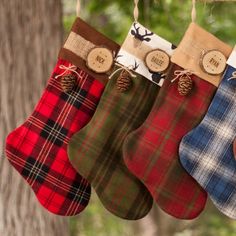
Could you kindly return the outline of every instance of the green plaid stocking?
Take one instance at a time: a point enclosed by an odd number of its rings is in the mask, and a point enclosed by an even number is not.
[[[155,49],[160,49],[170,55],[175,47],[170,43],[153,33],[137,22],[134,22],[117,56],[116,61],[127,68],[132,68],[136,75],[135,79],[126,69],[118,68],[115,74],[108,83],[95,113],[90,123],[76,135],[72,139],[69,145],[69,157],[72,164],[79,173],[89,181],[96,191],[101,201],[107,209],[119,217],[132,220],[141,218],[147,214],[152,206],[152,199],[148,191],[142,183],[133,175],[129,171],[124,163],[122,153],[122,147],[125,139],[128,134],[139,127],[145,120],[151,109],[156,98],[160,86],[162,85],[165,78],[165,73],[154,73],[148,70],[144,61],[145,55]]]
[[[146,215],[152,207],[152,199],[144,185],[129,172],[124,163],[122,157],[122,148],[123,142],[127,134],[139,127],[144,121],[150,111],[157,94],[159,87],[141,76],[132,79],[132,85],[129,90],[123,93],[117,90],[117,79],[119,75],[114,77],[109,81],[94,115],[90,123],[78,133],[72,137],[69,146],[68,154],[71,162],[77,171],[91,183],[100,199],[105,207],[114,214],[122,218],[131,219],[138,219]]]

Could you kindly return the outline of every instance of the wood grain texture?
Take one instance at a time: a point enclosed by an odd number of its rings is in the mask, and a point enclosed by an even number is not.
[[[1,155],[0,162],[0,235],[13,236],[64,236],[68,235],[68,226],[65,218],[55,216],[48,212],[39,204],[30,188],[20,176],[10,165],[4,156],[4,145],[7,134],[15,128],[23,123],[33,110],[39,99],[56,61],[58,52],[62,42],[62,7],[59,0],[1,0],[0,3],[0,101],[0,151]]]

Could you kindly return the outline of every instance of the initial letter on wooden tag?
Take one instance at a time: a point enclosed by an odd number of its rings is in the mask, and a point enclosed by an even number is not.
[[[170,63],[170,59],[168,54],[162,50],[156,49],[148,53],[147,54],[145,60],[146,64],[150,71],[155,72],[161,72],[165,71],[168,67]]]
[[[225,69],[227,60],[223,53],[217,50],[211,50],[209,51],[208,51],[202,55],[200,61],[200,65],[203,71],[211,75],[218,75],[222,74]]]
[[[95,47],[88,53],[87,58],[87,66],[93,71],[97,73],[104,73],[108,72],[111,68],[113,64],[114,61],[112,52],[108,49],[104,47]]]

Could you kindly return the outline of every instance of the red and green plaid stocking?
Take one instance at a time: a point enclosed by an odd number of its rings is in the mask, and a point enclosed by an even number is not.
[[[149,193],[143,184],[133,175],[128,170],[123,162],[122,153],[122,148],[125,137],[132,131],[136,129],[143,123],[151,109],[157,95],[159,87],[148,80],[153,78],[144,63],[143,58],[143,52],[146,50],[152,50],[162,45],[166,49],[171,50],[171,44],[160,38],[139,24],[134,23],[127,37],[118,54],[117,59],[120,63],[136,71],[136,78],[132,78],[132,74],[122,67],[118,67],[115,75],[109,81],[96,111],[90,123],[77,134],[73,136],[69,144],[69,157],[71,162],[78,172],[90,182],[104,206],[112,213],[122,218],[133,220],[144,217],[152,207],[152,199]],[[162,84],[165,77],[160,74],[160,78],[155,81]],[[132,35],[143,39],[144,43]],[[155,42],[162,40],[160,44]],[[145,74],[148,77],[141,76]]]
[[[215,82],[219,80],[220,76],[211,76],[201,70],[198,63],[203,52],[217,48],[227,56],[230,54],[230,48],[212,35],[208,33],[195,24],[191,24],[182,41],[174,53],[172,57],[173,66],[159,94],[150,114],[144,123],[140,128],[128,135],[125,141],[123,150],[125,163],[131,172],[141,180],[149,190],[157,203],[164,211],[173,216],[184,219],[190,219],[194,218],[200,214],[204,208],[207,197],[207,195],[192,177],[184,170],[179,161],[178,152],[179,145],[182,137],[186,134],[200,122],[206,112],[212,98],[216,90],[215,86],[204,79]],[[198,76],[193,74],[201,74]]]
[[[98,76],[87,68],[84,56],[85,50],[84,45],[102,45],[112,50],[118,51],[119,46],[114,43],[103,36],[77,17],[71,32],[64,46],[61,50],[57,64],[49,80],[46,88],[40,100],[32,114],[25,123],[8,135],[6,142],[6,151],[7,157],[12,165],[22,176],[26,180],[33,190],[39,201],[47,210],[56,214],[68,216],[77,214],[83,210],[89,202],[91,189],[89,183],[79,175],[71,165],[67,155],[67,147],[70,137],[88,123],[94,113],[101,96],[104,89],[104,83],[100,82],[106,80],[106,76],[102,74]],[[100,81],[95,79],[99,77]]]

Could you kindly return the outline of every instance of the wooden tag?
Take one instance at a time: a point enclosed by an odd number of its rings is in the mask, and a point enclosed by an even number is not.
[[[217,50],[210,50],[203,54],[200,60],[200,65],[203,71],[211,75],[219,75],[223,73],[226,67],[226,62],[227,60],[223,53]]]
[[[104,73],[108,72],[111,68],[114,62],[114,60],[112,52],[108,49],[104,47],[95,47],[88,53],[87,57],[87,61],[86,63],[89,68],[90,69],[95,72],[98,73]]]
[[[154,49],[156,50],[151,51],[146,55],[145,60],[146,64],[150,71],[155,72],[162,72],[166,70],[169,67],[170,61],[169,55],[165,52],[159,49]]]

